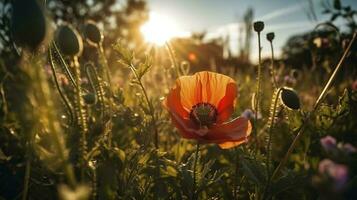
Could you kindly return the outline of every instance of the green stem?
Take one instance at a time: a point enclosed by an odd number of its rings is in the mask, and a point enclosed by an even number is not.
[[[54,52],[56,56],[59,61],[60,65],[63,69],[67,77],[70,81],[72,85],[73,85],[76,89],[77,85],[76,81],[75,81],[73,76],[66,62],[63,58],[55,42],[52,42],[52,47],[53,45]]]
[[[104,99],[104,93],[102,83],[99,79],[99,77],[97,71],[94,66],[90,63],[86,63],[88,64],[85,64],[85,70],[89,81],[93,91],[98,98],[100,106],[100,114],[101,118],[103,118],[105,110]],[[91,72],[93,73],[93,78],[91,73]],[[95,80],[93,80],[94,77]],[[95,84],[94,82],[95,81]]]
[[[196,174],[197,166],[198,158],[199,150],[200,146],[198,142],[197,141],[195,153],[195,157],[193,169],[193,183],[192,196],[192,200],[193,200],[197,199],[196,188]]]
[[[42,104],[45,109],[45,113],[41,116],[46,116],[48,123],[48,129],[54,138],[52,141],[54,142],[54,145],[57,150],[59,158],[62,162],[65,175],[69,184],[73,188],[77,185],[76,180],[72,166],[68,161],[67,153],[66,155],[67,150],[65,146],[63,138],[60,131],[59,123],[56,122],[55,112],[53,112],[55,108],[54,104],[48,92],[50,91],[43,73],[40,69],[40,66],[35,66],[30,69],[29,73],[33,74],[34,78],[34,87],[38,93],[39,97],[43,103]],[[37,62],[32,62],[35,63]]]
[[[338,63],[334,71],[330,77],[323,90],[318,98],[315,103],[312,113],[315,112],[323,99],[336,76],[338,72],[342,67],[342,64],[350,50],[352,45],[356,38],[357,34],[357,32],[356,31],[353,35],[352,39]],[[275,170],[271,178],[272,181],[278,174],[282,168],[286,163],[290,155],[294,149],[296,145],[306,128],[306,124],[308,124],[307,122],[310,120],[311,114],[306,117],[298,131],[298,132],[288,150],[284,157],[279,164]]]
[[[80,66],[78,62],[78,58],[74,56],[73,60],[74,72],[75,76],[76,88],[75,94],[76,102],[77,120],[77,124],[80,130],[80,150],[81,156],[80,154],[81,176],[82,180],[84,177],[85,170],[86,166],[86,160],[85,162],[87,148],[86,139],[86,135],[88,130],[87,123],[85,116],[85,111],[83,107],[84,105],[82,95],[82,90],[80,82]]]
[[[274,100],[274,105],[269,124],[268,140],[267,147],[266,151],[267,151],[266,161],[267,179],[268,179],[265,187],[263,197],[264,197],[270,186],[271,180],[271,173],[270,169],[271,163],[271,153],[272,133],[274,126],[275,122],[276,110],[280,93],[282,90],[280,87],[279,89],[276,93],[275,91],[273,102]]]
[[[167,41],[165,44],[167,48],[169,54],[170,60],[175,69],[176,75],[178,78],[180,75],[179,66],[176,59],[174,51],[170,43],[170,42]]]
[[[27,149],[27,157],[25,171],[24,182],[23,191],[22,200],[27,200],[28,195],[29,183],[31,171],[31,166],[32,156],[30,150],[30,143],[28,140]]]
[[[271,118],[269,130],[268,135],[267,153],[267,171],[268,177],[270,177],[270,167],[271,159],[270,161],[271,153],[271,139],[272,133],[274,126],[275,122],[276,110],[278,103],[279,96],[282,89],[280,88],[276,93],[276,95],[274,101],[274,106]],[[268,185],[270,181],[270,179],[269,178],[268,180]]]
[[[259,110],[260,102],[259,104],[260,99],[260,95],[261,81],[261,47],[260,32],[258,32],[258,41],[259,57],[258,70],[257,81],[257,85],[255,99],[255,110],[254,125],[255,133],[258,141],[258,118]],[[257,141],[256,146],[256,150],[255,152],[256,154],[259,147],[257,146],[259,145]]]
[[[275,75],[276,76],[275,74],[274,61],[275,58],[274,53],[273,43],[274,42],[270,41],[271,53],[271,70],[270,68],[271,72],[272,80],[274,88],[277,88],[277,83]]]
[[[69,120],[70,124],[72,124],[74,119],[74,116],[72,111],[72,107],[68,100],[66,96],[62,91],[58,82],[58,79],[56,74],[55,65],[53,58],[51,47],[50,46],[49,51],[48,49],[49,53],[50,64],[53,76],[57,91],[58,91],[62,100],[67,108],[67,111],[69,115]]]
[[[109,113],[110,121],[112,121],[113,113],[113,109],[114,105],[113,100],[113,93],[112,80],[111,76],[110,71],[107,60],[105,56],[104,49],[102,43],[100,43],[99,46],[99,53],[100,59],[102,63],[103,67],[105,71],[106,76],[109,87]],[[108,131],[108,143],[109,149],[112,145],[112,131]]]
[[[141,81],[137,73],[136,72],[135,68],[132,63],[131,65],[130,63],[129,67],[134,75],[144,95],[145,101],[147,102],[149,109],[150,114],[152,119],[152,123],[154,126],[154,134],[155,132],[154,142],[155,148],[158,149],[159,147],[158,129],[156,123],[156,117],[154,111],[153,106],[151,102],[148,97],[146,90]]]
[[[239,161],[238,148],[235,148],[235,166],[234,177],[233,192],[233,199],[237,199],[237,188],[238,190],[237,185],[238,173],[239,165],[238,161]]]

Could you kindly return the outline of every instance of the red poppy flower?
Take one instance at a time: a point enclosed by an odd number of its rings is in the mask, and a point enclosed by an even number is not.
[[[169,112],[173,122],[177,128],[182,137],[188,139],[194,139],[204,143],[215,143],[224,149],[230,148],[246,142],[251,132],[252,128],[250,121],[243,117],[239,117],[228,122],[226,122],[230,117],[233,111],[237,93],[237,86],[234,80],[227,76],[220,74],[211,72],[203,71],[190,76],[183,76],[177,79],[175,86],[169,93],[167,97],[164,101],[164,106]]]

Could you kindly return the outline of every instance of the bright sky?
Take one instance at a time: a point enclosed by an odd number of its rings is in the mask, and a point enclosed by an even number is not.
[[[310,0],[314,5],[317,16],[317,22],[310,19],[307,14],[309,7],[309,0],[218,0],[147,0],[150,10],[165,16],[169,16],[176,23],[178,28],[184,32],[199,31],[207,31],[209,37],[230,34],[230,43],[233,53],[237,52],[238,40],[238,24],[242,21],[242,17],[246,10],[251,6],[254,10],[254,16],[255,20],[263,20],[266,27],[263,32],[263,54],[270,55],[268,44],[265,39],[265,33],[274,31],[276,36],[275,42],[276,50],[279,54],[280,49],[291,35],[304,32],[310,30],[319,22],[325,21],[330,16],[321,15],[322,9],[321,3],[328,0]],[[357,0],[342,0],[342,5],[351,5],[353,9],[357,9]],[[257,53],[257,47],[256,40],[253,38],[252,43],[253,47],[252,52],[252,58],[256,57]]]

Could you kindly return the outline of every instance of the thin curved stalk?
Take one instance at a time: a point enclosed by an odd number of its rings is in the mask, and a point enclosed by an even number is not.
[[[75,92],[77,122],[80,132],[80,148],[81,156],[80,160],[81,170],[81,177],[83,180],[84,174],[84,170],[86,167],[86,160],[87,146],[86,135],[88,131],[87,122],[85,115],[86,114],[84,109],[83,106],[82,89],[80,85],[80,68],[78,60],[79,59],[75,56],[73,59],[74,75],[75,81],[77,86]]]
[[[271,66],[270,68],[272,79],[273,84],[274,88],[277,88],[278,85],[276,79],[274,64],[275,64],[274,61],[275,58],[274,53],[273,43],[274,42],[270,41],[271,53]]]
[[[99,101],[101,110],[101,117],[103,118],[105,110],[104,101],[104,93],[102,85],[98,75],[97,71],[92,64],[88,63],[86,64],[85,65],[85,70],[91,86],[95,94]],[[93,78],[91,72],[91,70],[93,74]],[[95,80],[92,79],[94,78]],[[96,85],[95,83],[96,81]]]
[[[24,178],[23,189],[22,200],[27,200],[28,197],[29,183],[31,172],[31,163],[32,159],[31,150],[31,145],[29,141],[28,140],[27,149],[27,157],[25,169],[25,174]]]
[[[272,140],[271,139],[272,133],[274,126],[275,122],[276,110],[278,103],[279,95],[282,90],[281,88],[276,92],[274,100],[274,105],[273,109],[272,114],[269,125],[268,139],[267,150],[267,170],[268,178],[270,175],[270,166],[271,148],[271,144]],[[270,181],[269,179],[268,182]]]
[[[62,166],[68,182],[71,188],[75,188],[76,184],[77,184],[72,165],[68,162],[68,155],[66,154],[67,150],[64,143],[63,137],[61,134],[60,126],[56,119],[55,112],[52,111],[56,109],[49,93],[50,90],[46,81],[44,75],[40,69],[40,66],[35,66],[37,62],[32,60],[32,64],[36,67],[31,67],[29,72],[34,78],[33,85],[32,87],[36,89],[38,95],[38,99],[41,99],[41,105],[47,109],[41,109],[44,113],[40,116],[46,117],[48,124],[47,124],[49,132],[53,138],[53,143],[57,151],[59,158],[62,162]]]
[[[270,186],[271,180],[271,168],[270,170],[271,162],[271,152],[272,134],[275,122],[276,113],[276,109],[278,105],[279,96],[282,90],[280,87],[275,93],[274,91],[273,102],[273,107],[270,118],[268,136],[268,140],[267,147],[266,152],[267,150],[266,161],[267,179],[268,179],[266,184],[265,187],[263,197],[264,197]]]
[[[99,53],[100,59],[104,68],[105,72],[109,87],[109,113],[110,121],[112,121],[113,113],[113,109],[114,105],[113,100],[113,92],[112,81],[110,71],[107,60],[105,56],[105,55],[102,43],[100,43],[99,46]],[[109,149],[112,145],[112,131],[108,131],[108,143]]]
[[[69,120],[70,124],[72,124],[74,120],[74,116],[72,111],[72,107],[66,96],[62,91],[58,82],[58,79],[56,74],[55,65],[53,58],[52,52],[51,48],[49,48],[48,53],[49,54],[50,64],[54,80],[56,88],[59,93],[62,100],[67,108],[67,111],[70,117],[69,116]]]
[[[193,169],[193,183],[192,196],[192,200],[193,200],[197,199],[196,188],[196,184],[197,180],[196,182],[197,166],[198,158],[199,150],[200,146],[198,142],[197,141],[195,153],[195,157]]]
[[[55,42],[52,42],[52,47],[53,45],[55,56],[56,54],[59,60],[60,64],[60,65],[63,69],[65,72],[65,73],[72,84],[76,89],[77,85],[77,84],[73,76],[71,71],[69,69],[67,64],[63,58],[58,47],[57,46]]]
[[[156,117],[154,111],[153,106],[151,102],[148,97],[146,90],[141,81],[137,73],[136,72],[135,68],[132,63],[131,65],[130,63],[129,67],[134,75],[144,95],[145,100],[148,105],[150,114],[152,119],[152,123],[154,126],[154,134],[155,132],[154,142],[155,148],[158,149],[159,147],[158,129],[156,123]]]
[[[259,133],[258,126],[258,118],[260,103],[261,77],[261,45],[260,32],[257,32],[258,36],[258,43],[259,55],[259,59],[257,75],[257,83],[255,96],[254,100],[255,100],[254,104],[255,108],[254,107],[255,112],[254,117],[254,128],[256,136],[257,138],[258,136],[258,131]],[[258,147],[258,143],[256,143],[255,149],[256,147],[255,153],[257,153]]]
[[[175,68],[176,76],[179,77],[180,75],[179,67],[176,59],[174,51],[169,41],[168,41],[166,42],[165,43],[166,47],[167,47],[166,49],[168,50],[169,56],[171,63],[174,67]]]

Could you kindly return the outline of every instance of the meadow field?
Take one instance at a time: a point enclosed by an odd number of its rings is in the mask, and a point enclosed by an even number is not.
[[[56,199],[69,200],[104,199],[257,199],[345,199],[352,200],[357,198],[357,8],[338,0],[328,1],[322,14],[329,17],[326,22],[318,23],[308,32],[290,37],[278,55],[274,46],[280,35],[265,31],[270,26],[247,12],[244,23],[246,41],[258,46],[250,49],[242,47],[240,54],[222,56],[225,48],[224,38],[212,41],[204,40],[205,34],[199,33],[183,38],[175,38],[170,35],[174,29],[160,17],[156,21],[149,17],[148,2],[140,0],[129,0],[118,10],[111,9],[116,1],[4,0],[0,4],[0,162],[0,200],[11,199],[35,200]]]

